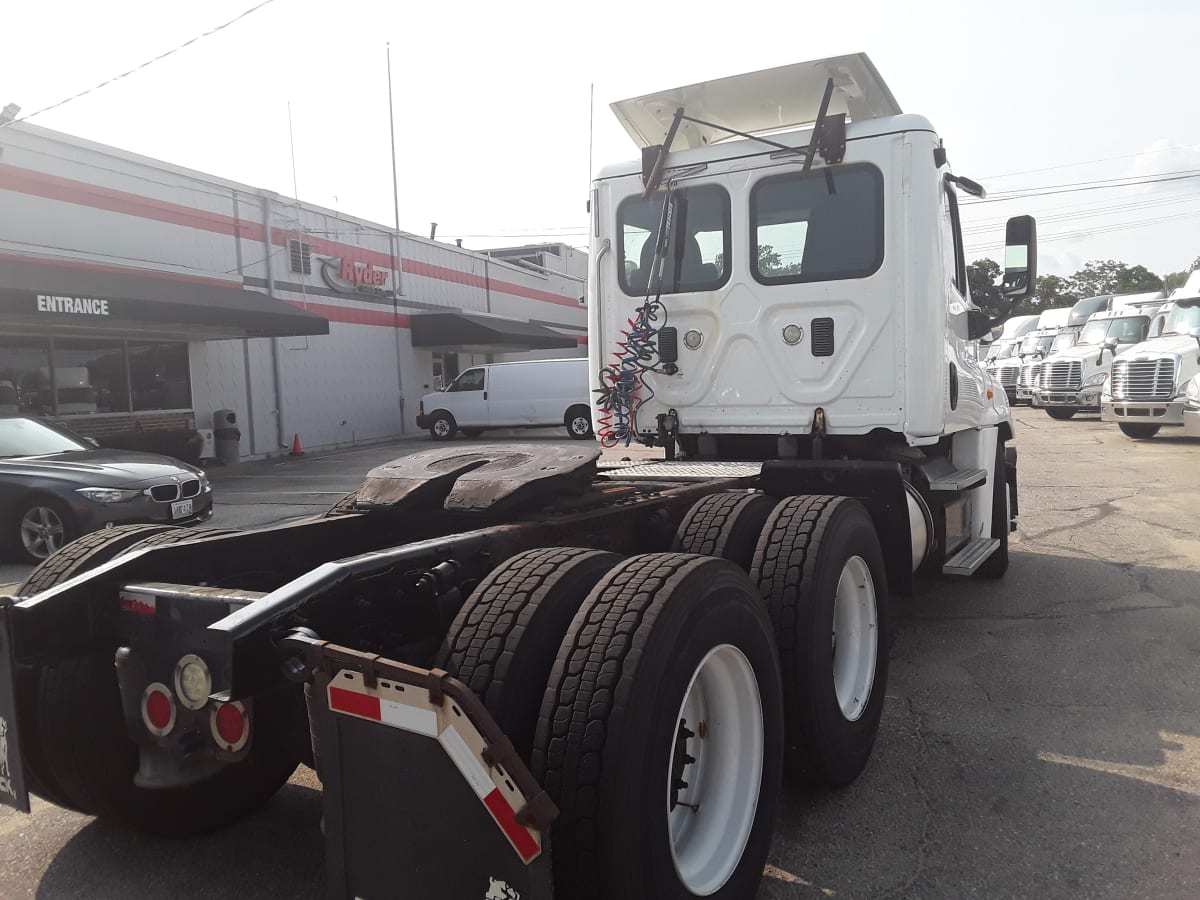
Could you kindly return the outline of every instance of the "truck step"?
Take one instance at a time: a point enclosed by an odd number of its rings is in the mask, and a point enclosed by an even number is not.
[[[940,459],[930,463],[925,469],[929,482],[931,491],[961,491],[976,487],[986,482],[987,478],[987,470],[982,468],[966,469],[957,469],[950,461]]]
[[[943,574],[959,576],[969,576],[974,574],[991,556],[999,548],[1001,543],[999,539],[979,537],[971,539],[952,557],[943,564]]]

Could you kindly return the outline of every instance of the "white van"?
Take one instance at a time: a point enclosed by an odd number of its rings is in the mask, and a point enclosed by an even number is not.
[[[594,436],[590,410],[588,360],[584,358],[524,361],[482,365],[465,370],[445,390],[425,395],[422,399],[416,421],[419,428],[427,428],[435,440],[451,440],[460,430],[468,437],[476,437],[489,428],[564,426],[572,439],[588,439]]]

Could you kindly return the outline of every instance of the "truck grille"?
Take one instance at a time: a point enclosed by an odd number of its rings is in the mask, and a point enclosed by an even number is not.
[[[1049,391],[1078,391],[1082,386],[1082,362],[1078,360],[1048,363],[1044,365],[1042,380],[1039,386]]]
[[[1018,386],[1024,388],[1032,388],[1037,386],[1037,380],[1040,374],[1042,367],[1041,363],[1035,364],[1026,364],[1022,367],[1020,377],[1018,381]]]
[[[1171,399],[1175,391],[1175,360],[1167,358],[1127,361],[1121,360],[1114,362],[1112,369],[1112,394],[1115,399],[1137,401],[1161,401]]]
[[[1019,370],[1014,367],[997,369],[995,375],[1003,388],[1010,389],[1015,387],[1018,379]]]

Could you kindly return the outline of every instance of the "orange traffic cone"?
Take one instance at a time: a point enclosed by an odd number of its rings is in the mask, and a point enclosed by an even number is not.
[[[292,448],[289,456],[296,457],[305,455],[297,432],[294,436]]]

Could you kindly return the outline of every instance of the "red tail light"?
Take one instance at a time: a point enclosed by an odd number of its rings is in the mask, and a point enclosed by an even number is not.
[[[419,415],[425,416],[423,400],[419,401]]]
[[[250,736],[250,720],[249,713],[241,702],[215,704],[210,715],[210,730],[213,738],[219,747],[229,752],[236,752],[245,746]]]
[[[150,733],[159,737],[165,736],[173,729],[176,719],[176,709],[174,699],[167,687],[161,683],[154,682],[147,686],[143,693],[141,708],[143,721]]]

